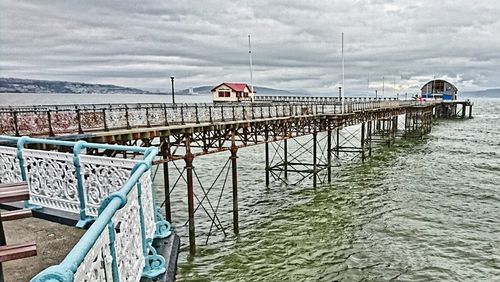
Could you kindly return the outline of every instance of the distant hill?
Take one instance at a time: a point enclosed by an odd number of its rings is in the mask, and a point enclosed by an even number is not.
[[[256,86],[255,85],[254,90],[258,95],[270,95],[297,96],[310,95],[310,93],[304,90],[283,90],[265,87],[260,86]],[[191,91],[195,94],[211,94],[211,90],[216,86],[199,86],[197,87],[193,87]],[[190,89],[184,89],[177,92],[180,94],[190,95]]]
[[[76,82],[60,81],[37,80],[12,78],[0,78],[0,93],[74,93],[78,94],[79,93],[116,94],[147,94],[150,92],[139,89],[124,87],[114,85],[102,84],[92,84]]]
[[[459,95],[460,96],[468,97],[475,98],[473,97],[490,98],[500,98],[500,88],[495,88],[497,89],[489,89],[478,91],[468,91],[460,92]]]

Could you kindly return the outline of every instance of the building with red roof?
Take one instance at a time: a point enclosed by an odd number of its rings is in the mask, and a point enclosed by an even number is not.
[[[251,90],[249,86],[245,83],[232,83],[224,82],[215,87],[211,90],[213,97],[213,102],[234,102],[249,101],[253,101],[255,94]]]

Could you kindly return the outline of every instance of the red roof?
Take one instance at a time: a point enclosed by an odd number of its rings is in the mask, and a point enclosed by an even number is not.
[[[233,90],[237,92],[241,92],[244,91],[245,87],[247,87],[250,89],[247,84],[243,83],[229,83],[225,82],[218,85],[211,90],[212,92],[216,90],[219,87],[223,85],[225,85]]]

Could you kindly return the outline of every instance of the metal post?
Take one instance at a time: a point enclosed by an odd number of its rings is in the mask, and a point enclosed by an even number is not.
[[[20,136],[19,131],[18,121],[17,112],[15,111],[13,111],[13,115],[15,130],[15,136]]]
[[[109,131],[109,129],[107,125],[106,118],[106,109],[102,109],[103,122],[104,130],[105,131]]]
[[[409,121],[409,113],[408,109],[405,113],[405,120],[404,135],[406,137],[408,133]]]
[[[331,162],[331,158],[332,144],[331,143],[332,131],[330,127],[327,132],[327,166],[328,172],[327,170],[328,176],[328,183],[331,183],[331,166],[332,168]]]
[[[284,177],[286,182],[288,178],[288,158],[287,139],[284,139],[284,171]]]
[[[339,160],[339,155],[340,147],[339,149],[340,143],[340,139],[339,141],[340,135],[340,128],[338,126],[340,125],[337,125],[336,132],[336,146],[335,151],[336,149],[336,159]]]
[[[269,187],[270,181],[269,177],[270,177],[269,157],[269,135],[267,126],[266,125],[265,134],[265,166],[266,174],[265,178],[266,182],[266,187]]]
[[[363,163],[365,160],[365,122],[362,122],[361,125],[361,157]]]
[[[472,118],[472,105],[470,105],[469,108],[469,118]]]
[[[170,77],[171,81],[171,86],[172,100],[172,104],[175,104],[174,86],[174,76],[172,76]]]
[[[83,131],[81,123],[81,116],[80,109],[76,109],[77,120],[78,124],[78,132],[79,134],[83,134]]]
[[[233,206],[233,224],[234,232],[235,234],[239,234],[239,225],[238,204],[238,186],[237,182],[238,177],[237,172],[237,153],[238,149],[236,145],[234,143],[234,132],[233,134],[233,144],[230,149],[231,155],[232,178],[232,184]]]
[[[369,152],[368,150],[368,156],[371,157],[372,155],[372,123],[370,120],[368,123],[368,131],[367,129],[368,137],[368,143],[369,149],[368,147]]]
[[[48,110],[47,113],[48,124],[49,130],[49,136],[55,136],[53,131],[51,119],[51,110]]]
[[[192,165],[194,157],[190,149],[191,138],[188,134],[185,139],[186,144],[186,153],[184,157],[185,162],[186,166],[187,190],[188,198],[188,207],[189,229],[189,244],[190,254],[193,255],[196,253],[195,227],[194,220],[194,199],[193,176],[193,165]]]
[[[317,132],[315,132],[317,131],[313,132],[313,187],[317,187]]]
[[[396,116],[398,115],[394,116],[393,121],[393,140],[395,140],[398,129],[398,116]]]
[[[169,176],[168,161],[169,156],[168,149],[168,143],[165,143],[165,138],[161,150],[162,150],[163,160],[164,161],[163,166],[164,183],[165,205],[165,213],[167,221],[171,223],[172,221],[171,213],[170,192]]]

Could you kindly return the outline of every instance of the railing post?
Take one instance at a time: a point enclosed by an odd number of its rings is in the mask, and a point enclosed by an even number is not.
[[[102,109],[103,123],[104,127],[104,131],[109,131],[106,120],[106,110],[104,109]]]
[[[222,105],[220,106],[221,112],[221,121],[224,122],[225,121],[224,116],[224,109]]]
[[[17,111],[13,111],[13,117],[14,121],[15,133],[16,136],[20,136],[19,131],[18,122],[17,115]]]
[[[144,108],[146,109],[146,124],[148,128],[151,127],[150,121],[149,118],[149,109],[148,107]]]
[[[129,110],[128,105],[125,105],[125,112],[126,124],[126,128],[129,129],[131,128],[129,118]]]
[[[183,125],[185,124],[184,117],[184,109],[182,105],[181,106],[180,108],[181,112],[181,124]]]
[[[110,253],[112,258],[111,262],[112,274],[113,280],[118,281],[119,281],[119,272],[117,263],[116,252],[115,244],[116,238],[116,231],[114,227],[113,221],[111,220],[108,225],[109,238],[110,242],[109,243]]]
[[[164,258],[160,258],[154,251],[150,256],[150,248],[152,243],[151,238],[146,238],[146,230],[144,216],[144,209],[142,205],[142,186],[140,177],[136,184],[137,194],[137,198],[139,209],[140,232],[143,249],[143,254],[145,261],[142,276],[150,279],[155,277],[165,272],[166,271]],[[151,173],[150,168],[143,173]],[[132,172],[132,174],[135,170],[135,166]]]
[[[83,131],[81,123],[81,114],[80,112],[81,110],[77,108],[76,111],[77,118],[78,128],[78,132],[79,134],[83,134]]]
[[[85,146],[86,142],[84,141],[78,141],[73,148],[73,164],[75,168],[75,172],[77,180],[77,187],[79,203],[79,209],[80,219],[76,225],[77,227],[81,228],[85,228],[93,220],[86,215],[86,198],[84,185],[84,181],[81,164],[79,156],[81,151]]]
[[[232,120],[235,121],[236,120],[235,113],[235,108],[236,107],[232,106]]]
[[[49,126],[49,136],[55,136],[52,128],[51,114],[51,110],[49,110],[51,109],[47,110],[48,128]]]
[[[209,122],[212,123],[213,123],[212,112],[212,106],[209,106]]]
[[[168,126],[169,125],[167,111],[167,107],[166,103],[163,103],[164,113],[164,122],[165,126]]]
[[[196,123],[198,124],[200,123],[198,113],[198,106],[199,105],[195,104],[195,109]]]

